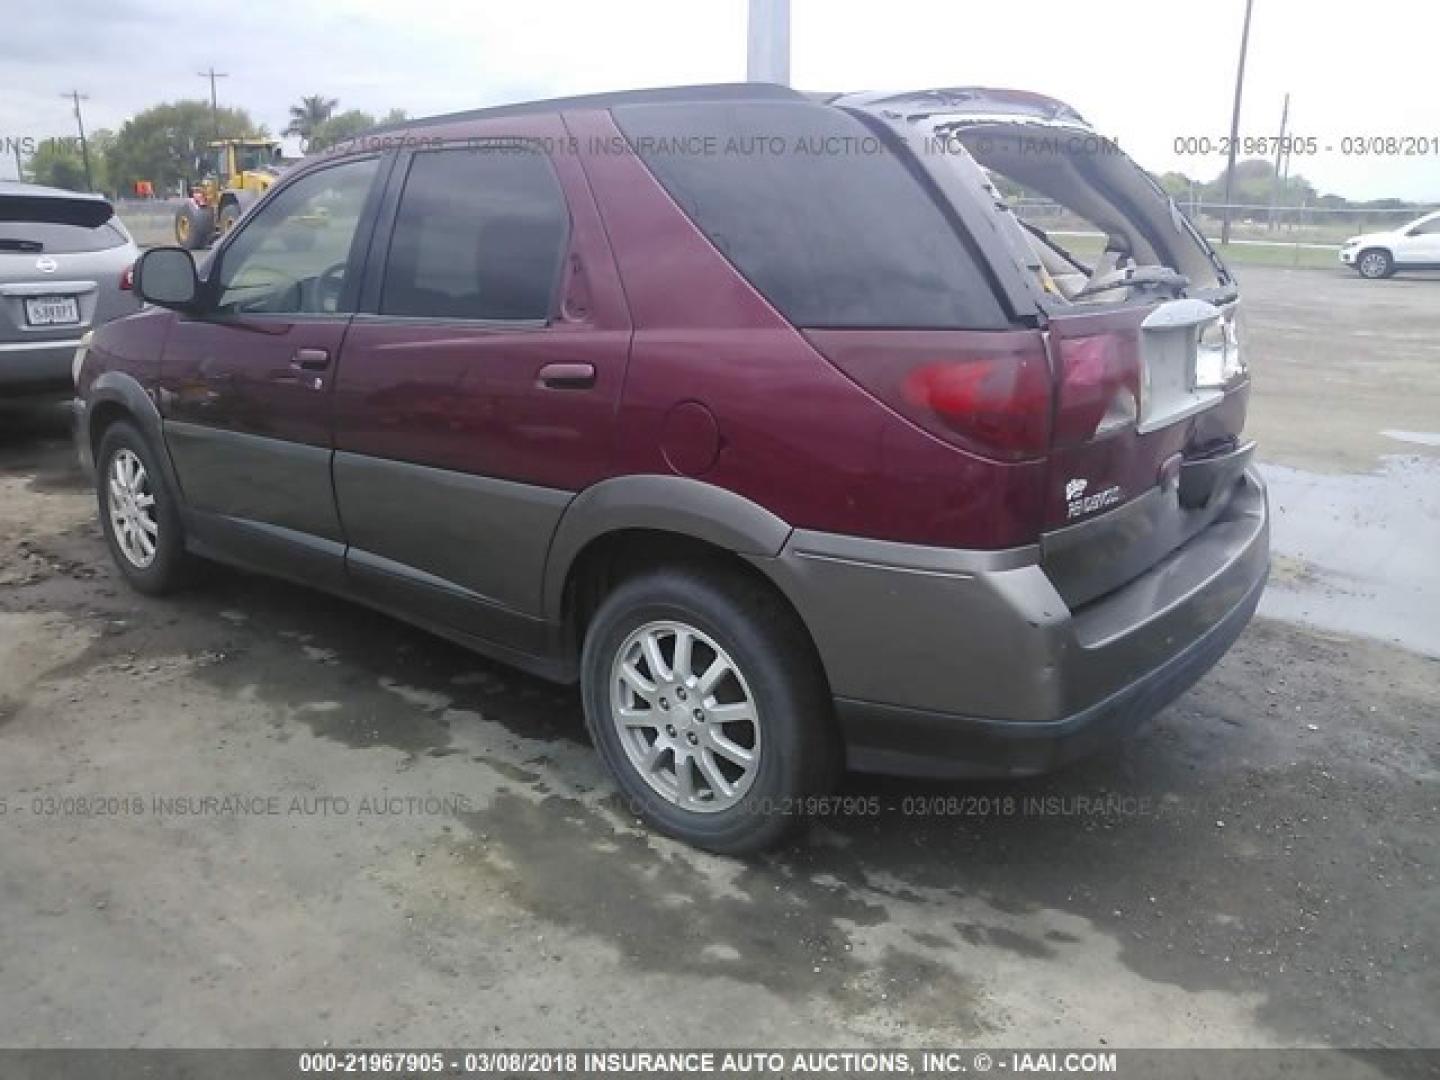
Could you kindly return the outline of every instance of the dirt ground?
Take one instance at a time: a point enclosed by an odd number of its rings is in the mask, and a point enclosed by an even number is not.
[[[880,813],[834,817],[792,848],[750,863],[708,857],[648,834],[623,812],[584,737],[577,696],[504,669],[379,615],[300,589],[220,569],[180,598],[145,600],[121,584],[102,548],[91,492],[74,464],[60,412],[0,413],[0,1045],[783,1045],[1433,1046],[1440,1042],[1439,661],[1402,597],[1436,611],[1436,448],[1380,434],[1440,432],[1440,280],[1367,283],[1332,272],[1251,270],[1245,274],[1257,360],[1253,430],[1277,468],[1277,598],[1218,668],[1132,741],[1058,776],[1021,783],[932,785],[851,777],[848,793],[878,796]],[[1363,475],[1378,491],[1344,507],[1354,536],[1431,491],[1394,550],[1429,552],[1430,578],[1394,581],[1406,563],[1384,558],[1359,585],[1348,577],[1327,484]],[[1381,629],[1347,632],[1349,614],[1376,609]]]

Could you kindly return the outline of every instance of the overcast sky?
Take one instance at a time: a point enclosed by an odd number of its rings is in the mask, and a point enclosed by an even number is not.
[[[162,0],[0,0],[7,15],[0,64],[0,137],[72,135],[75,123],[62,91],[82,91],[87,126],[118,128],[129,115],[159,101],[208,97],[208,84],[195,73],[212,65],[230,75],[218,83],[221,104],[243,106],[275,132],[285,127],[288,105],[316,92],[377,114],[397,106],[419,115],[560,94],[744,78],[746,0],[328,0],[248,0],[221,8]],[[1066,100],[1151,170],[1180,169],[1201,180],[1222,169],[1222,157],[1177,157],[1173,141],[1182,136],[1222,137],[1227,131],[1244,0],[1110,0],[1082,4],[1073,0],[793,0],[793,84],[804,90],[902,89],[975,84],[1034,89]],[[1321,5],[1309,0],[1256,0],[1242,134],[1275,135],[1285,91],[1292,92],[1292,132],[1317,137],[1321,152],[1292,164],[1322,190],[1354,198],[1401,197],[1440,205],[1440,95],[1433,89],[1440,60],[1440,5],[1430,0],[1371,0],[1359,5]],[[1340,152],[1344,136],[1413,135],[1432,139],[1429,155],[1417,157],[1347,157]],[[0,159],[0,176],[14,176],[13,152]]]

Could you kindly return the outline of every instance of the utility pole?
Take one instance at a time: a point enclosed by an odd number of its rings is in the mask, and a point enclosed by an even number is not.
[[[1244,22],[1237,71],[1224,195],[1224,205],[1221,239],[1222,246],[1230,242],[1233,188],[1246,61],[1250,31],[1253,0],[1246,0]]]
[[[206,71],[197,73],[199,77],[208,78],[210,86],[212,110],[212,125],[214,129],[214,138],[218,141],[220,137],[220,133],[218,117],[218,100],[216,86],[216,79],[228,77],[228,73],[222,73],[215,71],[213,65]]]
[[[80,101],[89,99],[87,95],[82,95],[76,90],[59,95],[72,100],[79,137],[86,183],[87,191],[94,191],[94,186],[87,142],[84,129]]]
[[[788,86],[790,82],[790,0],[749,0],[747,80],[751,82],[769,82]]]
[[[1272,232],[1276,226],[1277,209],[1283,189],[1282,166],[1287,159],[1286,140],[1290,102],[1290,93],[1285,94],[1279,133],[1279,137],[1276,146],[1270,217],[1270,228]]]

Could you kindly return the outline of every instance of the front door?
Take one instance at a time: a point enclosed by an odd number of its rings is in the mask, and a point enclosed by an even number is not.
[[[541,146],[565,134],[557,118],[529,118],[535,127],[497,130],[495,143],[479,136],[458,146],[413,152],[400,158],[377,236],[363,303],[344,345],[336,396],[335,486],[348,541],[351,585],[379,602],[474,635],[532,651],[539,647],[542,572],[550,539],[573,493],[607,476],[612,466],[614,419],[629,348],[629,320],[599,217],[574,154],[548,154]]]
[[[241,225],[216,254],[206,280],[207,305],[202,315],[179,317],[167,341],[161,365],[161,405],[167,443],[192,520],[188,525],[193,540],[229,557],[267,571],[334,586],[343,580],[343,539],[331,482],[331,395],[335,366],[355,305],[369,203],[381,160],[370,157],[340,162],[309,171],[280,190]]]

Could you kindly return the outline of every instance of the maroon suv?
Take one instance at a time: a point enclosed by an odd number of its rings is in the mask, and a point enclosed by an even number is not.
[[[1154,181],[1064,104],[1032,94],[973,89],[814,98],[771,86],[681,88],[561,100],[440,117],[377,133],[295,167],[221,243],[201,274],[181,249],[150,250],[135,272],[146,310],[98,330],[79,369],[78,441],[96,467],[102,524],[120,571],[145,593],[173,588],[195,555],[240,565],[355,598],[545,678],[581,683],[589,732],[633,807],[657,827],[707,849],[742,853],[774,842],[846,767],[935,777],[1016,776],[1047,770],[1155,713],[1220,658],[1253,613],[1268,570],[1267,499],[1241,435],[1248,393],[1234,279]],[[1093,255],[1073,254],[1044,229],[1032,206],[1091,230]]]

